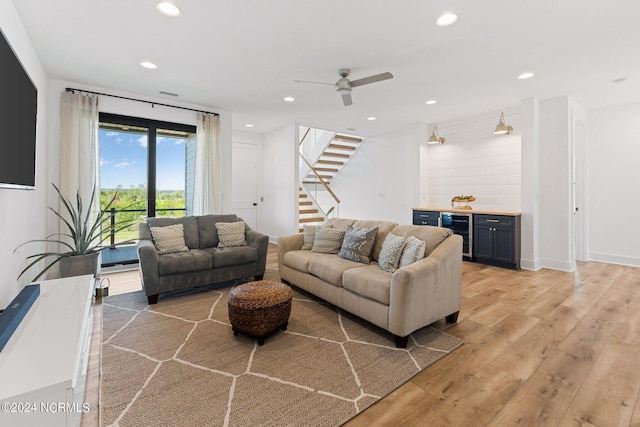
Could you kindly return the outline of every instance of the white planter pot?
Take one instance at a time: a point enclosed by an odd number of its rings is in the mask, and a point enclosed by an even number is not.
[[[59,275],[61,278],[91,274],[95,277],[99,277],[100,271],[101,259],[100,252],[89,254],[62,258],[59,262]]]

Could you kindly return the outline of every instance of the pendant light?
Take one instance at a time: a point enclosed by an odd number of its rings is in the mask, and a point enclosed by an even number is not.
[[[436,143],[440,144],[444,144],[445,140],[445,138],[444,137],[440,137],[437,130],[437,126],[434,126],[434,128],[430,137],[428,141],[429,144],[436,144]]]
[[[498,124],[495,129],[494,134],[511,134],[513,131],[513,127],[505,124],[504,115],[504,113],[501,113],[500,119]]]

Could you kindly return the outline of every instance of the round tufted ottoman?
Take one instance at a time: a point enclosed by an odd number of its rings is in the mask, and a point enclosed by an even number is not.
[[[228,298],[228,313],[234,335],[238,335],[239,332],[258,339],[258,344],[263,345],[265,337],[279,329],[286,330],[291,309],[291,304],[293,293],[290,287],[278,282],[261,280],[242,284],[232,289]]]

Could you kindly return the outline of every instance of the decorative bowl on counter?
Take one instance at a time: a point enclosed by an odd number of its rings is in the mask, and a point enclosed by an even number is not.
[[[452,203],[452,208],[461,209],[471,210],[473,208],[468,204],[471,202],[475,201],[476,199],[474,196],[470,195],[457,195],[459,196],[454,196],[451,201]],[[454,206],[457,202],[458,206]]]

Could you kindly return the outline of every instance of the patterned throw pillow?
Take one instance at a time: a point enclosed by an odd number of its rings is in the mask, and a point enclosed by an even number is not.
[[[184,230],[183,224],[176,224],[172,225],[159,227],[150,227],[151,232],[154,244],[159,254],[165,254],[190,251],[189,250],[185,243]]]
[[[313,246],[316,230],[321,227],[332,228],[332,225],[309,225],[305,224],[303,227],[303,246],[300,248],[303,250],[311,250]]]
[[[378,229],[377,226],[369,230],[365,228],[356,228],[351,225],[349,225],[345,234],[340,251],[338,256],[343,258],[362,263],[369,264],[371,253]]]
[[[401,268],[411,264],[423,258],[425,252],[426,242],[419,239],[413,236],[409,236],[406,240],[405,245],[402,252],[399,263],[399,268]]]
[[[378,260],[380,269],[392,273],[398,268],[399,261],[405,241],[405,237],[397,236],[392,233],[388,233],[383,243],[379,258]]]
[[[345,233],[345,231],[338,229],[322,227],[316,229],[314,241],[312,249],[313,252],[333,254],[338,254],[340,250]]]
[[[247,244],[245,238],[245,225],[244,221],[240,221],[236,222],[228,222],[230,223],[219,222],[215,224],[219,240],[218,247],[220,248],[231,247],[246,246]]]

